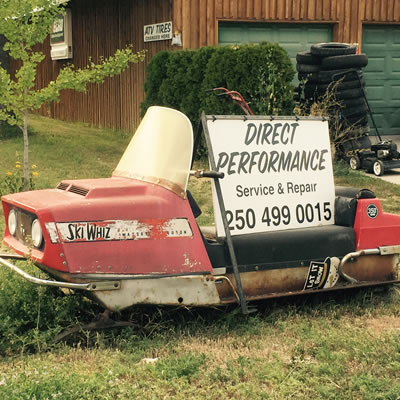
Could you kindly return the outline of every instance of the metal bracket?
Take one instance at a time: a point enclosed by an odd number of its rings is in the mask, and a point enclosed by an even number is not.
[[[347,262],[352,260],[350,259],[355,259],[361,256],[374,255],[392,255],[396,254],[400,255],[400,245],[395,245],[391,246],[384,246],[373,249],[364,249],[356,252],[352,252],[345,255],[342,259],[338,267],[338,271],[340,276],[344,279],[353,284],[358,282],[357,280],[346,274],[343,270],[343,265]]]
[[[73,289],[90,291],[111,290],[116,290],[120,289],[121,285],[120,281],[97,281],[85,283],[77,283],[58,281],[47,280],[34,277],[13,264],[5,260],[5,258],[26,259],[25,257],[14,255],[1,254],[0,260],[0,264],[7,267],[12,270],[25,279],[35,284],[39,285]]]

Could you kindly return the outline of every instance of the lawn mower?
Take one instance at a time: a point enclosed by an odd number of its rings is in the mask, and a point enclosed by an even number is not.
[[[383,175],[385,171],[400,167],[400,154],[397,149],[397,145],[390,140],[384,140],[383,141],[376,124],[366,95],[364,86],[361,81],[359,71],[355,69],[350,69],[336,74],[335,80],[346,75],[355,76],[359,81],[362,94],[369,115],[375,130],[378,141],[376,144],[372,144],[368,135],[359,137],[359,138],[348,141],[345,145],[345,152],[348,157],[350,168],[354,170],[362,169],[373,173],[377,176]]]
[[[56,188],[11,194],[1,197],[6,224],[3,242],[12,252],[0,255],[0,264],[33,283],[80,291],[110,311],[119,311],[138,304],[185,306],[219,306],[238,303],[244,313],[250,312],[249,303],[257,300],[359,287],[399,283],[400,216],[383,212],[380,200],[367,189],[338,188],[323,202],[319,202],[318,191],[331,183],[312,183],[314,173],[332,173],[330,155],[324,150],[301,150],[298,157],[293,149],[291,162],[281,163],[274,158],[280,145],[289,147],[300,137],[301,124],[312,123],[307,119],[289,117],[282,121],[270,116],[202,116],[210,155],[210,171],[192,171],[193,133],[190,121],[183,113],[169,108],[153,106],[147,112],[111,177],[105,178],[61,181]],[[189,175],[212,178],[215,186],[216,212],[222,219],[222,226],[202,227],[195,220],[202,212],[187,188]],[[235,140],[235,126],[245,130],[247,146],[263,146],[263,151],[251,151],[250,156],[230,153],[229,160],[224,158],[224,151],[214,153],[211,131],[217,129],[219,121],[230,123],[229,137]],[[244,175],[247,183],[257,173],[262,178],[258,185],[235,184],[235,198],[248,204],[256,198],[263,207],[260,214],[248,205],[241,209],[226,208],[230,200],[223,192],[222,182]],[[283,180],[283,172],[274,172],[274,168],[289,169],[299,169],[302,181]],[[25,271],[20,260],[30,260],[49,277],[38,277]],[[273,206],[267,202],[276,195],[280,201]],[[318,127],[325,126],[323,121],[317,120]],[[273,184],[273,179],[280,179],[279,183]]]

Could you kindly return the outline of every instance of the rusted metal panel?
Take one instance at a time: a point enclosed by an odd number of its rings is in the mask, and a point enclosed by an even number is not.
[[[319,291],[320,290],[303,291],[309,267],[299,267],[295,268],[277,269],[270,270],[241,273],[241,279],[244,293],[248,299],[275,297],[285,296],[292,293],[301,294]],[[400,273],[398,265],[398,259],[397,255],[381,256],[370,255],[361,257],[354,261],[344,264],[344,271],[359,281],[353,287],[386,282],[395,281],[400,278]],[[227,277],[230,281],[222,280],[216,285],[222,302],[232,302],[236,301],[236,296],[235,292],[236,288],[235,281],[233,274],[228,274]],[[333,288],[323,289],[323,291],[330,290],[342,289],[350,285],[346,282],[340,279]]]

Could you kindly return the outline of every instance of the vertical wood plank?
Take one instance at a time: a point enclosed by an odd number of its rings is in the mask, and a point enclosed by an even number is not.
[[[337,38],[335,38],[336,41],[343,42],[344,40],[344,1],[346,0],[337,0],[337,18],[338,22],[337,33]]]
[[[223,14],[223,0],[214,0],[215,2],[215,12],[216,18],[222,18]]]
[[[254,18],[259,19],[263,18],[262,17],[262,0],[254,0]]]
[[[375,21],[380,19],[380,0],[374,0],[372,10],[372,20]]]
[[[285,18],[286,20],[290,20],[292,18],[293,0],[286,0],[285,13]]]
[[[277,7],[276,0],[271,0],[270,13],[270,18],[271,20],[275,20],[277,17]]]
[[[400,22],[400,2],[397,0],[394,2],[393,19],[396,22]]]
[[[392,22],[394,19],[394,0],[387,0],[388,4],[387,5],[387,20],[388,22]]]
[[[293,4],[292,19],[295,20],[299,20],[300,18],[300,0],[293,0]]]
[[[230,12],[231,18],[237,18],[238,16],[238,0],[231,0],[230,5]]]
[[[350,1],[345,1],[344,16],[343,36],[344,42],[349,42],[352,40],[350,39],[351,33],[351,10],[352,2]]]
[[[207,45],[208,27],[208,1],[206,0],[199,0],[199,24],[198,22],[199,30],[199,46],[202,47]]]
[[[337,2],[336,0],[331,0],[330,3],[330,15],[332,20],[336,21],[338,20],[338,16],[337,11],[338,11]]]
[[[187,1],[183,1],[182,4],[182,13],[183,23],[182,21],[183,29],[182,35],[183,47],[185,49],[190,48],[191,42],[191,23],[190,19],[191,15],[191,2]]]
[[[198,48],[199,46],[199,12],[200,10],[199,5],[199,1],[201,0],[191,0],[190,19],[190,44],[189,48]]]
[[[251,9],[252,7],[253,0],[247,0],[245,1],[237,1],[237,10],[238,18],[248,18],[249,16],[248,9],[249,5]]]
[[[215,1],[213,0],[207,0],[207,23],[206,21],[207,27],[207,41],[206,45],[217,45],[218,41],[218,39],[216,35],[216,25],[217,23],[215,15]]]
[[[307,18],[307,14],[308,4],[307,0],[300,0],[300,20],[306,20]]]
[[[380,20],[385,22],[388,21],[388,0],[381,0],[380,3]]]
[[[276,5],[276,19],[281,20],[283,20],[285,15],[285,0],[280,0],[282,1],[278,1]]]
[[[184,0],[173,0],[173,29],[175,33],[175,31],[182,32],[183,27],[182,24],[182,1]]]
[[[230,0],[223,0],[223,18],[230,18],[231,15],[230,10]]]
[[[268,20],[272,19],[271,18],[271,11],[270,13],[271,4],[270,0],[264,0],[263,4],[264,14],[264,18]]]
[[[307,18],[309,20],[315,20],[315,0],[310,0],[308,1]]]

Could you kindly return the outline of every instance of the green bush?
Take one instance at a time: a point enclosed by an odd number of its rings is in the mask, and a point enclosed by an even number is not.
[[[264,43],[257,45],[251,44],[242,46],[230,47],[220,47],[210,58],[203,84],[204,89],[223,86],[231,90],[238,90],[249,104],[254,113],[260,115],[291,115],[293,108],[293,87],[291,83],[294,76],[294,70],[286,51],[277,44]],[[208,96],[203,99],[202,106],[206,113],[227,113],[239,114],[243,113],[238,106],[230,102],[222,102],[214,96]]]
[[[35,352],[46,350],[51,342],[60,331],[77,321],[83,322],[92,320],[99,309],[94,303],[86,301],[81,295],[65,295],[59,290],[52,287],[38,286],[29,282],[18,276],[13,272],[3,268],[0,272],[0,355],[11,355],[16,353]],[[25,265],[21,268],[30,273],[37,274],[37,268]]]
[[[154,56],[147,67],[147,78],[144,86],[145,90],[145,99],[141,106],[142,116],[150,105],[160,105],[175,108],[189,116],[195,131],[200,119],[201,112],[204,111],[208,114],[243,114],[242,110],[230,99],[215,95],[209,90],[218,87],[224,87],[230,90],[238,90],[249,103],[255,114],[274,115],[291,115],[294,107],[293,98],[293,87],[291,83],[295,72],[286,51],[277,44],[264,43],[257,45],[253,44],[237,46],[205,47],[195,50],[189,50],[161,52]],[[201,157],[205,152],[204,143],[198,153]]]
[[[162,51],[152,58],[147,67],[147,78],[144,84],[144,90],[146,94],[146,99],[142,102],[141,107],[142,117],[149,106],[156,105],[162,105],[162,101],[160,95],[160,87],[162,83],[166,76],[166,69],[171,52],[166,51]]]

